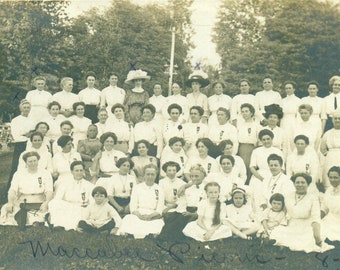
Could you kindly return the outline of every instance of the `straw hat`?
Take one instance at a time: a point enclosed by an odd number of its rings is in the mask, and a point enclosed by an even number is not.
[[[125,83],[129,83],[135,80],[139,79],[146,80],[150,80],[150,76],[147,75],[147,72],[143,71],[140,69],[136,70],[130,70],[125,81]]]
[[[201,70],[194,70],[192,74],[189,75],[189,78],[187,82],[186,80],[186,85],[189,87],[191,87],[192,82],[199,82],[202,88],[207,86],[211,82],[208,79],[208,75],[204,72]]]

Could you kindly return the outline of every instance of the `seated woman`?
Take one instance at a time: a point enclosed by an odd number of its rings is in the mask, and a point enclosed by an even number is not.
[[[35,132],[31,134],[30,139],[30,146],[28,145],[27,144],[26,151],[22,152],[19,159],[18,171],[24,169],[26,165],[25,164],[23,158],[22,158],[25,153],[34,151],[38,153],[40,157],[39,163],[38,166],[40,169],[45,169],[49,171],[50,172],[52,172],[53,168],[52,167],[52,159],[51,154],[48,150],[46,146],[47,145],[43,145],[43,139],[44,137],[42,133],[38,132]]]
[[[205,241],[212,241],[216,240],[230,237],[232,234],[231,229],[227,226],[223,224],[223,222],[226,216],[226,204],[219,202],[220,189],[220,185],[215,182],[211,182],[206,184],[205,188],[207,199],[202,201],[198,204],[198,208],[197,213],[198,217],[197,221],[193,221],[187,224],[183,231],[184,235],[194,238],[196,240],[204,242]]]
[[[83,217],[86,211],[86,208],[92,200],[91,194],[94,186],[93,184],[83,178],[85,173],[85,168],[84,164],[80,161],[75,161],[71,163],[70,168],[72,175],[69,180],[62,183],[56,192],[54,199],[50,201],[49,206],[50,219],[49,222],[55,227],[62,227],[66,230],[73,230],[77,229],[78,223]]]
[[[58,145],[62,148],[62,151],[55,154],[52,160],[53,167],[53,171],[52,175],[54,179],[58,179],[55,183],[55,188],[57,191],[57,189],[62,182],[70,180],[71,173],[70,168],[70,164],[74,161],[81,161],[81,157],[79,153],[73,150],[72,137],[62,135],[57,141]]]
[[[182,113],[182,108],[180,105],[176,104],[171,104],[168,108],[168,112],[170,116],[170,119],[166,120],[162,128],[162,134],[164,145],[167,145],[171,137],[183,137],[183,125],[182,127],[183,120],[179,118]]]
[[[250,236],[258,231],[260,226],[259,225],[255,218],[251,204],[247,202],[246,190],[242,188],[238,187],[232,191],[232,195],[231,204],[227,205],[226,214],[226,219],[223,223],[229,226],[233,234],[243,239],[249,239]]]
[[[91,177],[89,169],[91,168],[95,155],[99,152],[102,146],[101,142],[100,141],[98,137],[97,139],[98,130],[97,126],[92,124],[88,127],[87,134],[87,139],[83,140],[80,140],[78,143],[77,150],[80,154],[85,166],[86,179],[90,181],[92,177]]]
[[[180,167],[176,175],[178,177],[183,177],[184,171],[184,167],[188,158],[187,157],[183,149],[185,142],[183,138],[177,137],[173,137],[168,141],[170,149],[167,151],[163,151],[162,154],[160,162],[161,166],[162,167],[165,163],[169,161],[173,161],[179,164]],[[162,170],[161,175],[163,177],[165,176],[165,172],[163,171]]]
[[[220,194],[220,202],[224,202],[230,199],[231,195],[232,189],[235,188],[239,186],[243,186],[245,181],[237,176],[234,172],[233,174],[233,169],[235,165],[235,160],[233,156],[229,155],[222,155],[221,157],[220,155],[219,163],[221,167],[221,171],[217,173],[213,173],[208,176],[206,180],[206,182],[217,182],[220,186],[221,187]]]
[[[97,153],[94,158],[92,165],[90,169],[91,175],[96,179],[103,177],[111,177],[114,173],[118,172],[118,168],[116,166],[116,162],[121,158],[126,157],[126,155],[122,152],[114,149],[114,147],[117,143],[117,137],[114,133],[110,132],[106,132],[100,137],[100,141],[102,145],[102,150]]]
[[[133,168],[134,164],[130,159],[126,158],[121,158],[117,161],[116,165],[119,169],[118,173],[114,173],[110,178],[101,178],[97,181],[96,185],[105,187],[108,192],[108,198],[109,202],[118,212],[121,216],[125,216],[125,215],[130,213],[130,203],[131,193],[133,188],[136,184],[136,180],[135,176],[131,175],[130,172]]]
[[[230,140],[222,140],[218,146],[219,151],[222,152],[222,155],[230,155],[234,158],[235,162],[233,166],[232,173],[240,178],[245,182],[247,179],[247,171],[245,163],[243,159],[238,155],[234,155],[233,152],[233,142]],[[216,158],[216,160],[220,165],[220,159],[221,155]]]
[[[169,211],[164,214],[164,220],[165,224],[158,238],[166,240],[183,240],[184,236],[182,232],[185,227],[188,223],[197,219],[197,208],[201,200],[206,197],[203,181],[206,176],[206,171],[201,165],[197,164],[190,167],[190,177],[192,184],[189,188],[186,189],[183,195],[180,194],[179,189],[177,191],[177,207],[173,209],[169,209]]]
[[[134,172],[137,178],[137,183],[140,183],[144,181],[144,167],[149,164],[154,164],[152,165],[158,166],[158,159],[154,157],[147,154],[150,146],[149,142],[145,140],[140,140],[135,143],[135,150],[138,154],[137,156],[133,156],[131,160],[134,162]]]
[[[123,218],[119,231],[120,235],[132,234],[136,239],[143,238],[148,235],[158,235],[160,232],[164,224],[162,217],[162,213],[164,205],[164,194],[162,189],[155,182],[158,172],[158,168],[152,164],[150,164],[145,166],[144,171],[144,182],[137,185],[133,188],[131,196],[130,209],[131,213]]]
[[[285,246],[294,251],[317,252],[323,252],[332,248],[332,247],[323,242],[320,232],[320,209],[319,200],[317,196],[312,195],[307,192],[309,184],[312,182],[312,177],[304,173],[298,173],[293,175],[291,179],[294,183],[296,191],[286,196],[285,201],[288,218],[288,226],[279,226],[274,229],[271,234],[271,239],[276,240],[276,245]]]
[[[0,221],[0,225],[19,225],[19,227],[23,229],[27,225],[31,225],[35,222],[44,223],[44,219],[47,212],[49,202],[53,197],[53,183],[51,175],[48,171],[39,168],[38,164],[40,157],[38,153],[33,151],[25,153],[22,157],[26,164],[26,168],[20,170],[15,173],[8,193],[8,203],[3,206],[1,210]]]
[[[112,234],[116,234],[121,223],[121,219],[119,215],[116,210],[111,207],[108,203],[106,189],[100,186],[96,186],[92,192],[92,196],[94,200],[87,208],[83,220],[79,221],[78,226],[80,230],[91,233],[99,232],[103,232],[107,231]]]
[[[160,180],[159,183],[160,188],[163,190],[165,197],[165,208],[163,211],[163,215],[172,209],[176,208],[177,206],[178,195],[178,191],[185,183],[184,181],[176,177],[176,173],[179,171],[180,167],[178,163],[173,161],[169,161],[164,164],[163,163],[162,169],[166,176],[166,177]]]
[[[201,164],[204,168],[209,176],[210,172],[211,173],[219,172],[219,169],[218,164],[214,158],[213,158],[209,155],[214,146],[213,142],[208,138],[202,138],[197,140],[196,145],[199,155],[197,156],[191,156],[188,160],[185,166],[184,173],[186,180],[188,181],[190,180],[189,175],[189,169],[192,165],[197,164]]]
[[[327,189],[322,202],[321,209],[323,218],[321,222],[321,231],[322,235],[332,241],[340,241],[340,230],[339,226],[340,222],[340,190],[339,186],[340,182],[340,167],[332,166],[328,172],[328,176],[331,186]]]

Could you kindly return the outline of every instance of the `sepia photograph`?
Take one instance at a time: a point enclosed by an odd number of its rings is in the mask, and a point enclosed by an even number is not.
[[[340,269],[340,0],[27,0],[0,0],[0,270],[61,269],[73,270],[206,269]]]

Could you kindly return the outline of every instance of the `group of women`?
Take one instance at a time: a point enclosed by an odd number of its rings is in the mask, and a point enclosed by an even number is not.
[[[8,203],[2,206],[0,220],[2,225],[37,226],[44,225],[90,232],[107,230],[118,235],[132,235],[136,238],[157,237],[164,239],[182,239],[184,235],[204,242],[234,236],[247,239],[255,236],[275,240],[277,244],[289,247],[293,250],[324,251],[332,247],[323,240],[340,241],[340,185],[340,162],[337,154],[340,148],[340,112],[336,105],[340,88],[340,76],[333,76],[330,80],[331,93],[323,99],[317,96],[319,86],[317,82],[308,83],[309,96],[301,99],[295,96],[295,82],[284,82],[286,97],[282,99],[279,93],[273,90],[272,78],[266,77],[263,81],[263,90],[253,95],[249,94],[250,84],[246,79],[240,81],[240,93],[232,98],[227,95],[224,83],[219,81],[212,84],[214,94],[208,98],[200,89],[210,84],[206,73],[196,69],[185,84],[192,90],[185,98],[178,83],[173,84],[171,96],[163,97],[160,83],[154,84],[152,97],[142,86],[144,81],[151,79],[144,70],[131,70],[125,82],[134,86],[130,91],[117,87],[118,76],[113,73],[109,75],[110,85],[101,91],[95,88],[95,73],[86,74],[87,87],[76,94],[72,93],[73,79],[68,77],[61,79],[61,91],[53,95],[45,91],[46,79],[40,76],[35,79],[36,90],[31,90],[20,104],[21,114],[12,120],[11,129],[15,144],[11,173],[8,186]]]

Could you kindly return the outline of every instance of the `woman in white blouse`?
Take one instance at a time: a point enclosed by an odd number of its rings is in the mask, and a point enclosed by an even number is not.
[[[319,84],[315,81],[312,81],[307,84],[309,96],[301,99],[301,104],[307,104],[311,105],[313,109],[313,113],[311,117],[311,120],[315,122],[315,124],[320,126],[321,130],[323,131],[326,124],[327,117],[325,105],[323,99],[323,98],[317,96],[319,88]]]
[[[34,121],[38,122],[45,117],[49,116],[48,115],[47,107],[50,99],[51,99],[52,95],[47,91],[45,91],[46,82],[46,78],[41,76],[37,76],[39,77],[34,78],[33,82],[36,89],[34,90],[28,91],[27,95],[26,96],[26,100],[30,102],[31,103],[31,107],[30,116]]]
[[[116,166],[117,161],[122,158],[127,156],[122,152],[114,149],[114,147],[117,143],[117,136],[111,132],[107,132],[100,136],[100,141],[102,145],[102,150],[97,153],[94,158],[92,165],[90,169],[91,174],[96,178],[103,177],[109,177],[120,170]]]
[[[117,144],[115,145],[115,149],[121,151],[126,154],[131,154],[133,150],[134,146],[134,129],[131,124],[127,122],[124,120],[125,108],[122,104],[116,104],[112,106],[111,111],[114,116],[115,116],[112,121],[108,124],[109,126],[110,131],[116,134],[117,138]]]
[[[58,179],[55,183],[55,189],[57,189],[61,183],[68,180],[71,174],[70,168],[70,164],[74,161],[81,161],[81,157],[79,153],[74,150],[72,140],[73,142],[72,136],[63,135],[57,140],[57,144],[62,148],[62,151],[56,153],[53,157],[52,161],[53,167],[53,171],[52,175],[54,179]]]
[[[86,139],[88,126],[92,123],[90,119],[84,116],[85,110],[85,103],[83,102],[77,102],[73,104],[73,108],[75,115],[69,117],[69,119],[73,125],[73,137],[74,141],[73,141],[75,149],[77,149],[77,145],[79,140],[83,140]]]
[[[132,191],[130,205],[130,210],[131,214],[125,216],[122,222],[118,233],[122,235],[132,234],[137,239],[141,239],[148,235],[152,235],[155,236],[159,234],[164,224],[162,217],[162,213],[164,205],[164,194],[162,189],[155,183],[158,172],[158,168],[152,164],[150,164],[145,166],[144,171],[144,182],[135,186]]]
[[[184,123],[185,122],[187,121],[189,117],[189,107],[187,98],[182,95],[181,94],[181,88],[179,84],[175,82],[172,86],[172,95],[167,97],[165,103],[162,110],[164,119],[165,120],[169,119],[170,117],[167,111],[169,105],[173,104],[177,104],[181,106],[182,110],[182,113],[180,117]]]
[[[217,82],[213,83],[212,87],[214,90],[214,95],[210,96],[208,99],[208,105],[210,114],[208,122],[209,126],[213,126],[218,123],[217,118],[217,110],[221,107],[226,108],[224,109],[230,110],[231,108],[231,103],[232,99],[227,95],[222,93],[225,91],[225,86],[223,82]]]
[[[94,72],[88,72],[86,75],[86,79],[87,87],[79,92],[78,95],[80,101],[85,103],[85,112],[84,116],[92,121],[92,123],[96,123],[98,121],[97,116],[101,98],[101,91],[95,88],[95,84],[96,76]]]
[[[183,137],[183,131],[182,120],[179,118],[182,113],[182,107],[177,104],[171,104],[168,108],[168,112],[170,116],[170,119],[165,122],[163,126],[162,135],[165,146],[168,143],[169,139],[176,136],[177,137]]]
[[[46,135],[46,136],[50,141],[52,143],[59,138],[62,134],[61,135],[60,125],[62,122],[66,120],[66,118],[61,114],[60,113],[61,106],[58,102],[54,101],[52,101],[52,102],[48,104],[48,110],[49,114],[44,118],[43,117],[42,121],[46,122],[49,126],[50,127]]]
[[[155,107],[151,104],[147,104],[142,109],[142,117],[143,121],[136,124],[134,129],[135,135],[135,142],[143,139],[147,140],[150,144],[150,146],[148,154],[155,157],[160,158],[163,147],[163,141],[162,134],[161,130],[155,121],[153,120],[156,112]]]
[[[280,122],[280,127],[284,129],[287,132],[289,132],[292,124],[293,123],[295,122],[298,111],[299,105],[301,104],[301,100],[295,94],[296,85],[295,82],[290,81],[286,81],[283,85],[287,96],[286,97],[282,99],[282,102],[283,116]]]
[[[241,114],[241,106],[246,103],[251,105],[254,106],[255,99],[255,95],[249,94],[250,86],[250,82],[246,79],[242,79],[239,84],[240,90],[240,94],[236,95],[232,100],[231,109],[231,120],[233,125],[236,126],[238,125],[238,120],[242,119]]]
[[[26,224],[31,225],[35,222],[44,223],[45,214],[47,213],[48,205],[49,201],[53,198],[53,183],[52,178],[49,172],[43,169],[39,169],[38,165],[40,157],[37,152],[31,151],[33,152],[28,152],[23,155],[23,159],[26,165],[24,169],[15,173],[8,194],[8,203],[3,206],[1,210],[0,223],[2,225],[18,225],[22,228],[24,228]]]
[[[56,192],[54,199],[50,201],[49,206],[50,219],[49,222],[55,227],[61,227],[67,230],[73,230],[77,229],[78,223],[82,219],[86,212],[86,208],[93,199],[91,195],[94,185],[88,181],[83,178],[85,173],[85,169],[83,163],[80,161],[73,161],[70,166],[70,170],[72,173],[67,181],[64,182]]]
[[[162,87],[160,83],[155,83],[153,86],[153,94],[149,99],[149,103],[153,105],[156,109],[155,117],[154,118],[158,125],[163,126],[164,120],[163,109],[166,105],[166,96],[165,98],[162,94]]]

